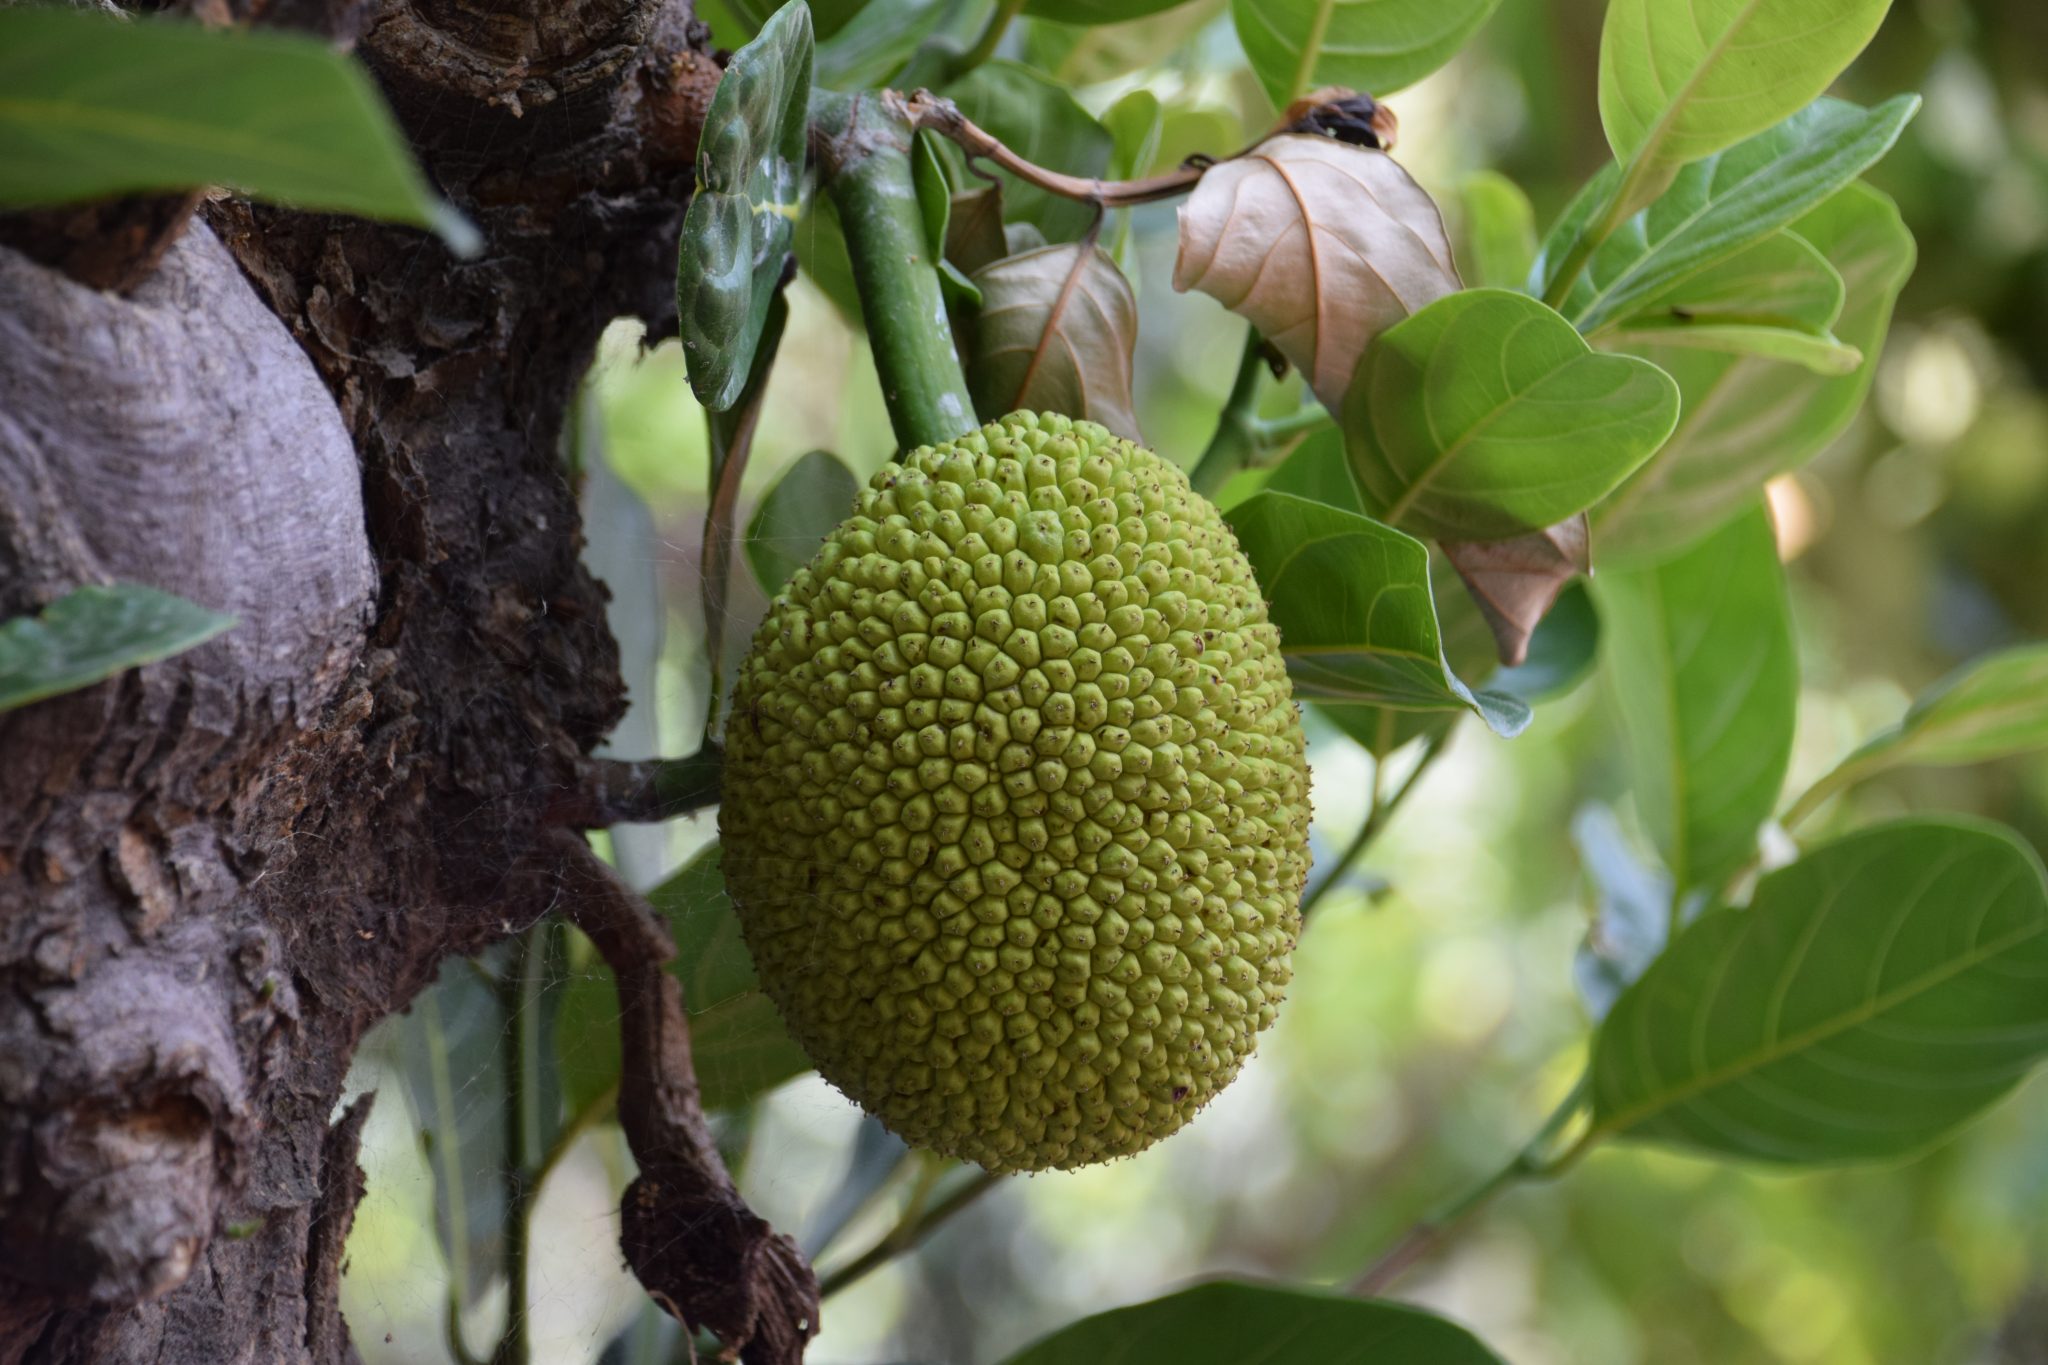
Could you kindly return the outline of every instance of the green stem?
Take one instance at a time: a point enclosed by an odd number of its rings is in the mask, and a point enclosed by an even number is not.
[[[435,1116],[433,1153],[436,1179],[447,1204],[450,1272],[444,1316],[444,1333],[451,1358],[459,1365],[475,1365],[475,1358],[469,1351],[463,1335],[465,1285],[469,1270],[468,1222],[462,1173],[456,1165],[459,1158],[451,1071],[437,994],[432,989],[420,995],[421,1025],[425,1032]],[[487,980],[495,990],[498,980],[485,973]]]
[[[498,989],[500,1008],[514,1045],[514,1054],[505,1070],[506,1084],[504,1112],[506,1151],[504,1166],[507,1304],[504,1332],[492,1357],[492,1365],[528,1365],[531,1359],[529,1262],[531,1202],[538,1183],[534,1177],[538,1156],[540,1122],[538,1085],[540,997],[544,984],[540,966],[547,953],[547,940],[553,921],[542,921],[519,935],[513,967]]]
[[[1014,20],[1024,8],[1026,0],[1001,0],[974,44],[947,67],[948,81],[960,78],[991,58]]]
[[[1550,1152],[1557,1139],[1583,1111],[1589,1087],[1587,1077],[1582,1076],[1530,1140],[1509,1161],[1414,1224],[1365,1270],[1353,1286],[1353,1293],[1366,1298],[1382,1292],[1437,1245],[1446,1234],[1507,1189],[1529,1180],[1554,1178],[1570,1168],[1598,1140],[1598,1130],[1590,1128],[1560,1154]]]
[[[1545,292],[1543,302],[1552,308],[1561,310],[1574,284],[1593,254],[1629,214],[1625,208],[1644,186],[1645,164],[1638,155],[1628,166],[1594,227],[1578,235]]]
[[[976,427],[977,420],[946,313],[937,270],[914,188],[909,157],[911,129],[872,95],[820,96],[814,106],[814,146],[846,238],[856,285],[892,427],[901,449],[948,441]]]
[[[556,1136],[534,1171],[531,1183],[536,1193],[535,1199],[548,1178],[582,1136],[615,1111],[618,1094],[618,1082],[615,1078],[606,1088],[586,1101],[572,1116]]]
[[[1265,365],[1261,336],[1256,329],[1249,329],[1232,387],[1218,418],[1214,434],[1189,475],[1195,491],[1212,498],[1235,472],[1247,466],[1258,446],[1256,406]]]
[[[1309,403],[1294,413],[1279,418],[1254,420],[1252,427],[1255,444],[1262,450],[1272,450],[1299,438],[1316,432],[1332,424],[1333,420],[1329,412],[1318,403]]]
[[[1326,875],[1303,899],[1299,911],[1304,920],[1330,889],[1341,881],[1346,871],[1366,850],[1418,784],[1421,777],[1446,747],[1449,730],[1431,736],[1417,765],[1390,796],[1386,795],[1383,780],[1385,756],[1376,756],[1372,780],[1371,804],[1367,818]]]
[[[1795,830],[1830,800],[1863,779],[1868,773],[1852,758],[1837,766],[1806,790],[1783,815],[1779,823],[1789,833]]]
[[[914,1248],[952,1217],[994,1187],[1003,1177],[987,1172],[982,1172],[938,1203],[925,1207],[921,1199],[915,1199],[895,1228],[870,1250],[820,1281],[819,1295],[821,1302],[858,1281],[896,1257]]]

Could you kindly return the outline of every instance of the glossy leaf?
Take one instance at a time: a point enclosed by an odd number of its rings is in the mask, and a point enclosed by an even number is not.
[[[1675,891],[1669,874],[1639,853],[1608,806],[1593,804],[1579,811],[1572,821],[1572,838],[1595,899],[1595,912],[1586,939],[1574,957],[1573,982],[1594,1021],[1604,1019],[1624,990],[1642,976],[1667,945],[1675,908]]]
[[[772,1004],[759,989],[734,908],[725,890],[717,846],[712,844],[648,897],[667,922],[678,948],[669,970],[678,978],[690,1024],[692,1055],[704,1105],[712,1110],[740,1105],[810,1068],[810,1062],[786,1032]],[[616,1080],[619,1068],[616,990],[609,972],[599,966],[570,979],[557,1028],[557,1047],[563,1058],[563,1071],[585,1095]]]
[[[1381,520],[1416,534],[1451,540],[1502,540],[1552,526],[1596,503],[1646,459],[1668,435],[1677,416],[1678,392],[1671,379],[1645,360],[1594,352],[1561,316],[1526,294],[1487,289],[1451,294],[1384,332],[1369,352],[1344,402],[1342,425],[1368,505]]]
[[[1500,0],[1232,0],[1233,20],[1249,64],[1276,108],[1283,109],[1297,97],[1322,86],[1339,86],[1384,95],[1411,84],[1445,64],[1490,15]]]
[[[120,21],[81,9],[27,4],[0,8],[0,207],[16,208],[127,194],[222,185],[254,197],[310,210],[328,210],[434,228],[454,250],[468,254],[481,243],[475,229],[430,189],[373,81],[359,64],[309,36],[203,27],[183,20]]]
[[[826,535],[849,515],[860,487],[857,477],[832,453],[814,449],[786,468],[761,500],[749,524],[744,548],[759,585],[771,596],[814,556]]]
[[[1425,1365],[1499,1365],[1499,1359],[1463,1328],[1415,1308],[1321,1291],[1220,1280],[1161,1298],[1089,1317],[1065,1327],[1010,1358],[1006,1365],[1106,1365],[1110,1362],[1187,1365]]]
[[[1903,95],[1867,110],[1832,99],[1821,100],[1755,137],[1682,171],[1656,203],[1626,221],[1596,250],[1562,305],[1562,311],[1584,332],[1640,311],[1672,289],[1767,237],[1839,190],[1888,151],[1920,105],[1917,96]],[[1566,246],[1557,234],[1546,248],[1546,260],[1557,261]]]
[[[1858,831],[1762,878],[1748,907],[1715,909],[1692,924],[1615,1004],[1596,1037],[1590,1065],[1594,1131],[1769,1162],[1811,1164],[1894,1158],[1922,1150],[2008,1092],[2048,1049],[2048,891],[2037,855],[2001,826],[1955,817],[1899,822]]]
[[[1086,179],[1105,176],[1114,144],[1113,136],[1077,103],[1068,89],[1033,69],[1012,61],[989,61],[944,90],[966,116],[1029,161]],[[1001,172],[1008,219],[1033,225],[1051,242],[1073,241],[1085,233],[1096,215],[1092,206],[1062,199]]]
[[[1439,547],[1458,573],[1494,636],[1500,663],[1511,668],[1524,662],[1532,635],[1566,586],[1591,570],[1588,522],[1583,512],[1546,529],[1499,541],[1442,541]]]
[[[1677,429],[1657,455],[1593,513],[1596,540],[1605,565],[1642,565],[1682,552],[1751,504],[1766,481],[1805,463],[1838,437],[1861,405],[1873,378],[1895,300],[1914,263],[1915,245],[1891,200],[1869,187],[1854,183],[1796,222],[1792,229],[1824,255],[1844,281],[1847,302],[1832,331],[1841,342],[1857,347],[1863,358],[1853,373],[1834,378],[1759,357],[1652,346],[1634,348],[1675,376],[1684,399]]]
[[[1249,154],[1222,162],[1205,174],[1179,213],[1179,244],[1173,280],[1175,290],[1199,289],[1247,319],[1299,369],[1321,401],[1336,411],[1373,337],[1460,287],[1444,225],[1434,202],[1390,156],[1320,136],[1292,134],[1270,138]]]
[[[1715,890],[1754,855],[1758,830],[1775,808],[1791,750],[1798,688],[1798,666],[1783,572],[1768,515],[1759,505],[1693,549],[1651,570],[1602,572],[1593,582],[1605,633],[1606,665],[1628,746],[1631,783],[1639,813],[1681,890],[1702,886]]]
[[[1502,736],[1516,734],[1527,725],[1529,709],[1513,697],[1468,689],[1446,666],[1431,591],[1427,550],[1420,542],[1358,514],[1284,493],[1263,492],[1234,507],[1227,515],[1267,597],[1297,696],[1307,700],[1379,706],[1405,711],[1475,711]]]
[[[808,12],[801,0],[791,0],[764,25],[756,38],[734,54],[710,103],[698,152],[696,192],[687,211],[679,245],[677,288],[682,345],[693,391],[706,408],[721,412],[740,400],[791,252],[800,208],[812,66],[812,40]]]
[[[1994,652],[1965,666],[1916,699],[1898,725],[1869,740],[1816,786],[1816,792],[1831,793],[1891,769],[1909,766],[1957,766],[1985,762],[2048,749],[2048,645],[2032,644]]]
[[[973,277],[984,301],[973,322],[968,374],[977,410],[991,416],[1020,409],[1057,412],[1097,422],[1125,438],[1140,438],[1131,395],[1139,314],[1131,288],[1106,251],[1069,243],[1010,256],[978,271]]]
[[[35,615],[0,621],[0,713],[97,683],[132,668],[186,651],[234,626],[236,619],[151,587],[126,583],[109,586],[90,585],[73,590]]]
[[[1459,191],[1466,248],[1463,255],[1471,281],[1479,287],[1522,288],[1534,260],[1537,244],[1533,209],[1526,194],[1514,182],[1495,172],[1483,171],[1466,178]]]
[[[1599,104],[1603,126],[1618,161],[1636,163],[1629,212],[1652,199],[1673,170],[1718,152],[1798,111],[1822,93],[1875,34],[1891,0],[1609,0],[1602,36],[1599,69]]]

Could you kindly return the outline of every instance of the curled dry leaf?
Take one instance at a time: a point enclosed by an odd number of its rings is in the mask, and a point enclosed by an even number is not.
[[[1097,422],[1120,436],[1141,440],[1132,402],[1133,361],[1138,321],[1136,303],[1130,286],[1107,253],[1088,243],[1048,246],[1004,258],[974,273],[984,301],[974,326],[969,369],[970,387],[978,410],[990,417],[1022,408],[1057,412]]]
[[[1439,541],[1440,547],[1459,575],[1494,635],[1500,662],[1509,668],[1521,665],[1527,657],[1530,638],[1563,589],[1576,577],[1590,570],[1588,517],[1581,513],[1545,529],[1501,541]]]
[[[1461,287],[1438,206],[1387,154],[1320,136],[1287,134],[1268,139],[1251,152],[1211,167],[1179,213],[1179,247],[1173,282],[1175,290],[1200,289],[1250,321],[1301,371],[1324,404],[1336,412],[1372,337],[1425,305]]]

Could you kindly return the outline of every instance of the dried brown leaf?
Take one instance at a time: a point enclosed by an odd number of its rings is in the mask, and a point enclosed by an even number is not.
[[[1286,133],[1209,170],[1179,213],[1180,235],[1173,285],[1176,290],[1200,289],[1250,321],[1301,371],[1324,404],[1336,412],[1372,337],[1460,285],[1442,218],[1433,200],[1385,153],[1318,136]]]
[[[973,329],[968,381],[978,410],[989,417],[1021,408],[1056,412],[1097,422],[1119,435],[1141,440],[1132,403],[1133,361],[1138,322],[1136,301],[1129,285],[1106,252],[1083,242],[1041,248],[1002,259],[972,275],[984,299]]]
[[[1513,667],[1524,662],[1531,636],[1567,584],[1590,569],[1589,519],[1582,513],[1546,529],[1505,540],[1484,542],[1440,542],[1440,548],[1458,572],[1493,633],[1502,665]]]

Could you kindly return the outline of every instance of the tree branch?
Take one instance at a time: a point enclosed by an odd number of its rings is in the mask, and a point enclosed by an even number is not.
[[[557,861],[559,908],[588,936],[615,973],[619,997],[622,1056],[617,1115],[641,1172],[624,1193],[622,1244],[627,1260],[652,1297],[686,1325],[709,1330],[750,1365],[797,1365],[818,1324],[818,1282],[792,1239],[776,1233],[744,1204],[718,1154],[700,1105],[679,983],[663,966],[675,955],[673,940],[649,905],[620,881],[578,835],[560,829],[549,834],[545,848]]]

